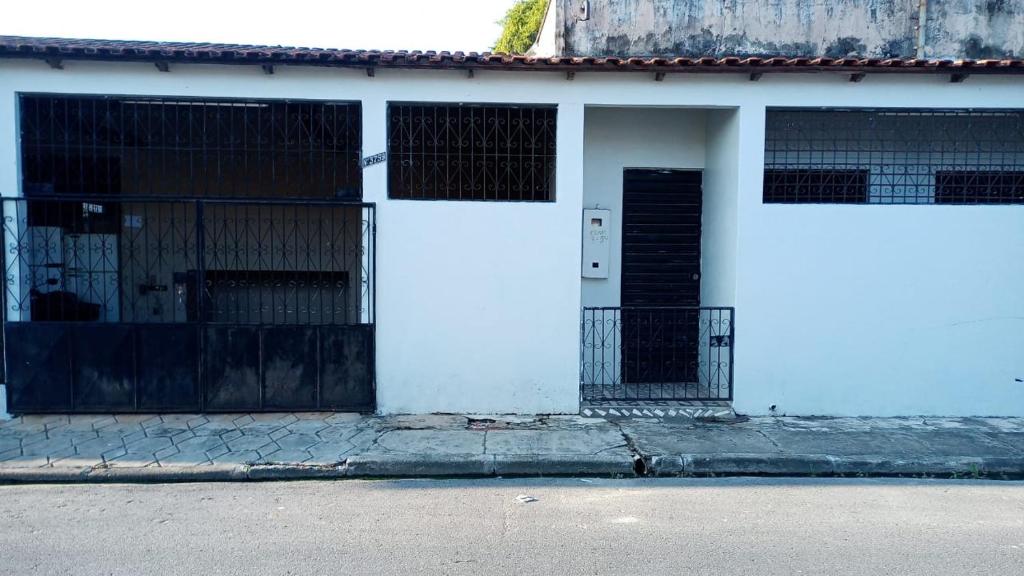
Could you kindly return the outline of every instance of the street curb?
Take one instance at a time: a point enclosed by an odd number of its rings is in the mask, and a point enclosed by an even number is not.
[[[579,456],[569,455],[556,458],[539,458],[526,455],[495,455],[494,469],[495,475],[506,476],[631,476],[635,474],[631,456],[595,455]]]
[[[346,463],[348,477],[435,477],[456,476],[477,477],[492,476],[494,472],[494,457],[489,455],[480,455],[468,454],[464,455],[427,456],[423,455],[359,455],[349,458]]]
[[[85,483],[156,483],[321,480],[353,478],[395,478],[569,476],[635,477],[634,462],[619,455],[560,455],[555,457],[523,455],[383,455],[356,455],[345,461],[327,465],[281,464],[250,465],[245,464],[151,467],[96,467],[0,468],[0,484]],[[663,477],[696,476],[885,477],[1017,478],[1024,478],[1024,457],[933,457],[902,459],[879,455],[848,456],[747,453],[656,455],[643,458],[643,475]]]
[[[384,455],[357,455],[339,463],[326,465],[282,464],[258,464],[146,467],[100,467],[0,468],[0,484],[63,483],[162,483],[207,482],[271,481],[361,478],[398,478],[461,477],[480,478],[502,476],[634,476],[633,464],[630,459],[606,455],[560,455],[556,457],[521,455]]]
[[[716,454],[686,454],[675,456],[654,456],[645,458],[648,475],[655,476],[852,476],[875,477],[912,476],[971,477],[1024,477],[1024,457],[977,457],[967,456],[904,458],[880,455],[839,456],[826,454],[775,454],[720,453]]]
[[[209,465],[202,466],[158,467],[63,467],[41,468],[0,468],[0,483],[165,483],[247,481],[247,465]]]

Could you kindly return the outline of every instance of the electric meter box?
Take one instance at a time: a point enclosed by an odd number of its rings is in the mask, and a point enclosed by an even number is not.
[[[605,279],[609,277],[609,265],[611,246],[610,232],[611,232],[610,210],[600,209],[585,209],[583,215],[583,248],[582,277]]]

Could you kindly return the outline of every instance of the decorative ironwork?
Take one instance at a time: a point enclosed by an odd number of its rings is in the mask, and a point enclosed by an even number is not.
[[[183,200],[99,196],[8,198],[1,200],[2,217],[8,407],[19,412],[172,411],[372,410],[374,402],[374,205],[322,200]]]
[[[373,323],[372,250],[373,205],[321,202],[129,199],[96,201],[95,197],[3,200],[7,321],[78,321],[144,323],[179,323],[190,322],[275,325],[351,325]]]
[[[1024,110],[942,110],[896,109],[831,110],[815,109],[772,109],[767,112],[765,164],[764,203],[970,204],[1024,204]]]
[[[583,401],[690,400],[699,401],[732,400],[734,308],[725,307],[587,307],[582,314],[581,397]]]
[[[554,201],[556,144],[556,108],[552,106],[530,106],[391,104],[389,108],[388,149],[389,197],[399,199],[520,201]]]
[[[20,100],[23,188],[25,194],[120,194],[186,197],[246,197],[361,198],[361,106],[350,102],[242,100],[21,94]]]

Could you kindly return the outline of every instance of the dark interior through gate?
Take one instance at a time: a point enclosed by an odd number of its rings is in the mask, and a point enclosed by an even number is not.
[[[361,203],[361,119],[359,103],[78,96],[24,94],[19,97],[22,187],[19,199],[8,193],[3,201],[5,288],[4,292],[8,406],[12,412],[241,411],[324,409],[373,410],[374,402],[373,205]]]

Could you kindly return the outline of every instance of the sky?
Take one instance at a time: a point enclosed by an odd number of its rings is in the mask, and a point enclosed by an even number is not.
[[[335,0],[315,2],[250,0],[174,0],[163,2],[140,0],[36,0],[6,3],[0,27],[0,35],[45,36],[110,39],[217,42],[280,45],[328,48],[486,51],[492,47],[502,30],[497,23],[515,0]]]

